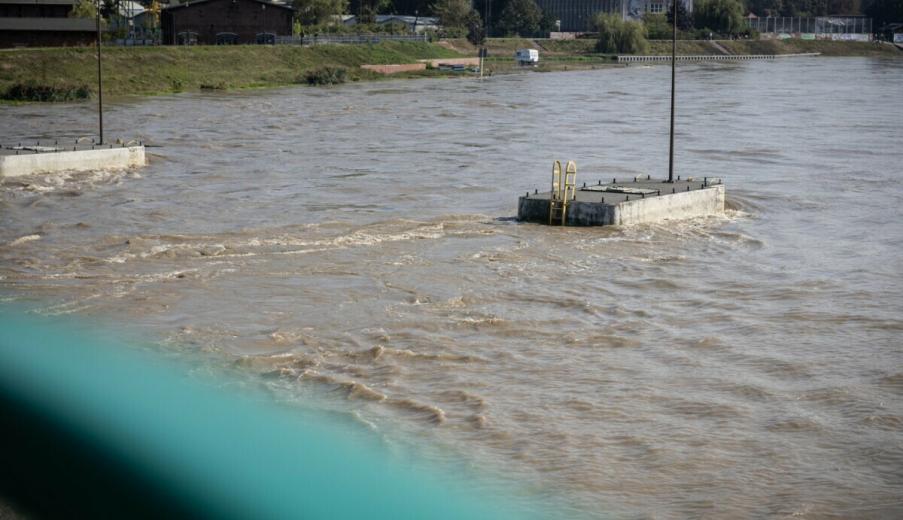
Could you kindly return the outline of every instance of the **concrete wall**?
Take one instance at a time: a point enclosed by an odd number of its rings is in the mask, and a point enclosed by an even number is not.
[[[588,226],[611,225],[615,217],[615,206],[606,204],[572,201],[568,206],[566,221],[568,226]],[[549,224],[549,199],[519,197],[518,220],[544,224]]]
[[[480,62],[480,58],[444,58],[440,59],[428,59],[418,60],[418,62],[432,64],[430,65],[437,68],[440,64],[453,65],[479,66]]]
[[[722,214],[724,210],[725,190],[722,184],[703,189],[632,200],[610,205],[597,203],[574,201],[569,204],[566,220],[568,226],[630,225],[648,223],[659,223],[670,220]],[[549,199],[521,196],[518,203],[518,220],[548,224],[549,212]]]
[[[70,170],[91,170],[125,168],[136,166],[142,166],[146,163],[144,146],[134,146],[132,147],[106,148],[102,149],[41,153],[34,153],[26,152],[19,155],[6,155],[0,156],[0,177],[12,177],[40,173],[46,173]]]
[[[725,194],[724,185],[718,185],[704,189],[622,202],[616,205],[611,224],[619,225],[628,225],[646,223],[656,223],[671,219],[680,219],[720,214],[724,213],[724,202]]]
[[[424,63],[416,63],[414,64],[400,64],[378,65],[361,65],[362,69],[370,70],[377,73],[384,74],[392,74],[402,72],[425,70],[427,65]]]

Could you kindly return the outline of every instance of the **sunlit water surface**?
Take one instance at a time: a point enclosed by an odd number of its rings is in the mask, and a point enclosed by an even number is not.
[[[497,76],[481,83],[471,79],[376,82],[325,89],[305,88],[170,96],[114,102],[106,108],[107,135],[142,138],[153,145],[146,169],[4,180],[0,189],[0,296],[47,314],[71,313],[125,323],[171,350],[199,352],[210,366],[234,366],[282,400],[347,412],[390,444],[506,478],[524,496],[545,496],[560,503],[561,516],[637,518],[824,516],[893,518],[903,515],[903,221],[902,61],[820,58],[679,68],[677,174],[725,178],[730,210],[722,217],[626,228],[552,228],[514,222],[517,195],[547,186],[552,159],[578,161],[578,182],[667,172],[668,67],[638,67],[601,71]],[[0,143],[91,133],[94,124],[92,104],[0,107]]]

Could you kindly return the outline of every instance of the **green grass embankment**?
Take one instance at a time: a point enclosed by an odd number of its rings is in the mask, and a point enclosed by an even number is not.
[[[305,73],[326,67],[344,67],[349,81],[383,77],[359,68],[364,64],[414,63],[419,59],[459,57],[459,53],[435,44],[415,42],[384,42],[371,45],[325,45],[306,47],[289,45],[271,46],[115,47],[103,49],[104,93],[114,96],[129,95],[147,95],[204,89],[235,89],[280,86],[305,82]],[[87,86],[93,93],[96,85],[96,64],[95,51],[92,47],[76,48],[16,49],[0,53],[0,95],[14,85],[28,84],[59,88]]]
[[[597,53],[595,49],[596,40],[591,38],[571,40],[528,39],[520,38],[493,38],[486,42],[490,57],[486,64],[487,71],[494,73],[503,73],[519,69],[512,58],[518,48],[535,48],[540,50],[540,66],[529,69],[539,72],[604,68],[614,66],[615,55]],[[732,54],[741,55],[770,55],[820,53],[825,56],[903,57],[903,52],[891,45],[862,42],[783,40],[718,40],[718,44]],[[724,52],[711,42],[695,40],[682,40],[677,42],[677,54],[682,55],[720,55]],[[464,54],[476,56],[477,48],[463,39],[454,39],[439,43],[448,48]],[[671,54],[671,42],[666,40],[652,40],[644,54],[665,56]]]
[[[806,53],[820,53],[824,56],[836,56],[893,57],[903,57],[903,52],[892,45],[872,42],[852,42],[824,40],[806,40],[789,39],[785,40],[748,40],[720,41],[719,43],[734,54],[783,54]]]
[[[394,64],[413,63],[420,59],[477,56],[477,48],[464,39],[453,39],[436,44],[417,42],[387,42],[371,45],[272,46],[114,47],[104,49],[104,92],[112,96],[157,94],[204,89],[232,89],[270,87],[309,82],[312,73],[345,68],[348,81],[379,79],[387,77],[359,68],[364,64]],[[94,48],[72,48],[19,49],[0,52],[0,103],[5,93],[18,93],[19,99],[38,101],[66,101],[92,95],[96,85],[96,65]],[[512,58],[517,48],[538,48],[541,52],[540,71],[589,69],[613,66],[612,55],[595,53],[595,39],[560,40],[511,38],[492,38],[487,43],[490,57],[485,66],[488,72],[504,73],[518,68]],[[856,42],[786,40],[738,41],[719,41],[720,45],[734,54],[789,54],[818,52],[825,56],[854,56],[903,57],[903,52],[891,45]],[[704,41],[678,41],[677,53],[682,55],[722,54],[716,46]],[[670,41],[651,41],[647,54],[670,55]],[[392,75],[388,78],[449,75],[455,74],[429,70]]]
[[[721,40],[717,42],[734,54],[781,54],[820,53],[825,56],[854,56],[903,57],[903,52],[891,45],[865,42],[854,42],[819,40]],[[596,39],[559,40],[512,38],[492,38],[486,43],[491,57],[512,57],[517,48],[535,48],[541,50],[541,59],[566,60],[579,57],[604,59],[605,55],[598,54],[595,50]],[[711,55],[722,54],[720,50],[708,42],[695,40],[683,40],[677,42],[677,53],[683,55]],[[652,55],[669,55],[671,51],[671,42],[666,40],[651,40],[646,54]],[[453,39],[444,44],[449,48],[465,54],[476,55],[476,47],[462,39]]]

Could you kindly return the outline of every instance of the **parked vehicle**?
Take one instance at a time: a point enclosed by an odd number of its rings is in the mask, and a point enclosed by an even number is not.
[[[535,49],[518,49],[515,54],[515,59],[519,65],[537,65],[539,61],[539,51]]]

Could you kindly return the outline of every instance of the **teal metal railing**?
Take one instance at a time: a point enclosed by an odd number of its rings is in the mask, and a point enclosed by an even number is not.
[[[189,376],[189,367],[150,351],[74,333],[65,325],[0,310],[0,495],[39,517],[150,517],[362,519],[498,519],[542,516],[532,506],[480,492],[472,476],[456,475],[393,457],[377,439],[353,432],[350,424],[315,413],[278,405],[270,399],[223,389],[224,385]]]

